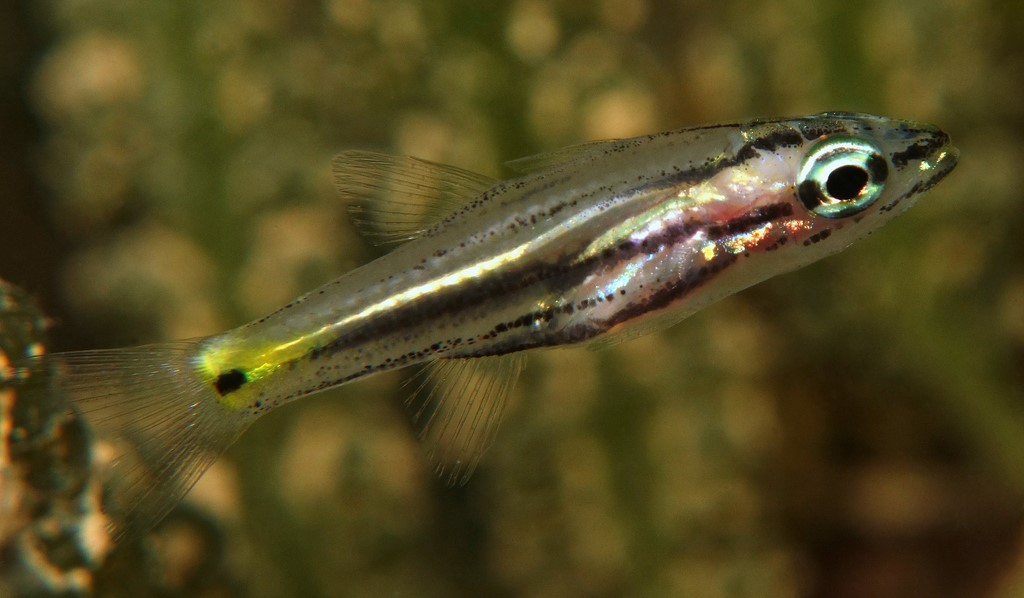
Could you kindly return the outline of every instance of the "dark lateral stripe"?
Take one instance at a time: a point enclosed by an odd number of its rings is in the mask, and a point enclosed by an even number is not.
[[[737,255],[724,252],[700,268],[689,270],[682,279],[665,283],[663,287],[648,296],[645,301],[632,304],[623,309],[616,312],[614,317],[604,323],[606,329],[656,311],[666,308],[675,302],[682,299],[709,282],[739,259]]]
[[[705,228],[709,239],[716,240],[725,237],[748,232],[777,219],[791,216],[794,208],[790,203],[780,202],[755,208],[720,225],[712,225]]]
[[[710,225],[696,221],[677,224],[641,242],[626,241],[597,255],[582,260],[574,255],[565,256],[556,263],[546,264],[529,263],[482,281],[476,285],[463,287],[426,298],[422,302],[398,308],[385,317],[374,320],[311,352],[310,357],[316,359],[332,355],[343,349],[372,341],[400,329],[412,326],[427,317],[434,318],[477,306],[495,299],[515,294],[541,282],[560,288],[571,288],[581,283],[584,278],[602,267],[602,262],[610,264],[628,260],[640,254],[651,254],[690,238],[701,229],[710,241],[750,231],[772,220],[788,216],[793,209],[789,203],[777,203],[753,209],[724,223]],[[523,314],[521,318],[496,325],[492,337],[536,320],[547,321],[570,310],[596,306],[598,301],[594,299],[592,305],[553,307],[544,312]],[[696,279],[702,284],[720,270],[713,268],[707,271],[699,271],[687,275],[696,277],[682,282],[665,293],[687,292]],[[547,344],[560,344],[571,341],[559,337],[560,341]],[[646,309],[658,309],[658,303],[653,303]],[[663,295],[661,300],[668,301],[670,295]]]
[[[604,323],[606,329],[642,316],[668,307],[673,303],[682,299],[708,283],[739,260],[739,256],[731,253],[722,253],[700,267],[689,270],[683,278],[665,283],[662,288],[649,295],[644,301],[629,305],[624,309],[617,311],[614,317]],[[715,240],[751,231],[769,222],[792,214],[792,205],[787,203],[777,203],[753,209],[722,224],[705,227],[707,238]]]
[[[495,343],[474,353],[476,357],[503,355],[529,349],[568,345],[590,340],[608,331],[615,326],[668,307],[707,284],[739,259],[737,255],[728,253],[720,255],[700,268],[688,272],[684,279],[667,282],[643,300],[628,304],[625,308],[618,310],[612,318],[597,322],[577,323],[566,327],[555,334],[537,334]],[[520,325],[520,321],[531,323],[535,320],[549,320],[561,310],[552,308],[543,312],[528,314],[518,319],[514,327],[499,323],[491,333],[491,337]],[[597,305],[598,301],[590,298],[591,307]],[[613,300],[609,297],[603,300]]]
[[[661,235],[654,236],[639,243],[623,243],[618,246],[619,253],[612,252],[603,257],[610,258],[614,256],[620,261],[626,261],[637,254],[649,252],[648,247],[662,248],[673,245],[681,239],[689,238],[702,228],[707,239],[716,241],[726,237],[744,233],[757,228],[768,222],[788,216],[792,213],[792,206],[787,203],[778,203],[756,208],[725,223],[711,226],[688,223],[671,227]],[[738,259],[734,254],[722,254],[694,271],[688,272],[682,280],[666,282],[664,292],[655,293],[648,301],[620,311],[621,316],[611,321],[602,329],[592,332],[591,337],[610,327],[648,312],[660,309],[703,285]],[[560,312],[571,314],[576,308],[570,304],[561,309],[551,308],[545,311],[527,314],[509,323],[498,324],[492,332],[499,333],[537,320],[548,321]],[[596,306],[600,302],[617,300],[614,294],[584,300],[580,309]],[[558,345],[583,339],[563,339]]]

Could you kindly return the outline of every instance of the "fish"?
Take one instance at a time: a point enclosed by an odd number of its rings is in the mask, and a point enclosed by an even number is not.
[[[692,127],[632,138],[591,142],[507,163],[515,176],[504,181],[422,159],[346,150],[331,163],[336,186],[361,234],[390,251],[254,321],[209,337],[126,348],[47,354],[34,360],[52,378],[51,392],[61,394],[97,437],[96,461],[104,470],[104,511],[110,513],[109,527],[120,534],[151,528],[181,500],[216,458],[260,416],[302,397],[388,371],[418,366],[421,381],[406,404],[417,434],[442,481],[464,485],[495,438],[509,396],[531,350],[578,346],[600,348],[668,327],[727,295],[840,251],[895,218],[954,169],[959,156],[948,135],[932,125],[859,113],[829,112],[807,116]]]

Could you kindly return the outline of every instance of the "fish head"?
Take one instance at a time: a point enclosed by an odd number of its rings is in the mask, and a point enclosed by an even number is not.
[[[782,249],[791,270],[841,250],[878,229],[914,204],[925,191],[929,190],[953,170],[959,155],[948,134],[933,125],[866,114],[829,112],[796,119],[755,121],[739,128],[732,140],[735,166],[722,169],[710,183],[714,197],[725,201],[697,202],[700,209],[716,212],[705,216],[709,221],[740,223],[740,235],[731,240],[733,253],[757,253]]]

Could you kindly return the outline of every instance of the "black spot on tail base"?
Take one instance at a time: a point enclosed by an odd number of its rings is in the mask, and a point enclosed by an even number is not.
[[[215,389],[219,395],[224,396],[237,390],[248,381],[246,374],[238,369],[233,369],[219,374],[213,384]]]

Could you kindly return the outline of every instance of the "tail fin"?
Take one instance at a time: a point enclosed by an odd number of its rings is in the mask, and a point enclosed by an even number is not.
[[[222,407],[212,386],[201,381],[194,364],[199,348],[198,341],[183,341],[129,348],[52,354],[44,357],[53,377],[53,389],[66,397],[74,411],[81,415],[94,433],[93,454],[94,467],[99,467],[104,484],[104,511],[110,522],[109,528],[115,539],[125,534],[145,531],[160,521],[190,489],[212,463],[244,430],[252,418]]]

